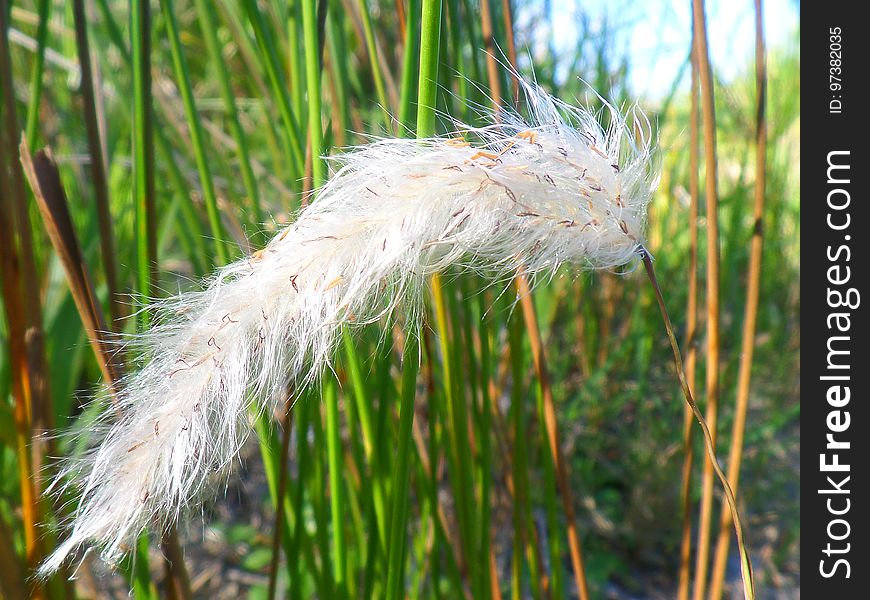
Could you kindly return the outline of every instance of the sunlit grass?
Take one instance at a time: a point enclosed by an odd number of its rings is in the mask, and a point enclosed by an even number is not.
[[[129,305],[133,292],[159,296],[194,287],[190,281],[260,245],[327,177],[328,162],[317,158],[366,141],[365,132],[409,136],[449,130],[430,108],[470,121],[492,93],[479,4],[470,0],[405,1],[403,22],[394,3],[377,1],[151,2],[150,69],[127,2],[95,0],[88,30],[100,100],[93,107],[100,123],[121,302]],[[545,423],[546,411],[529,336],[512,286],[484,289],[479,277],[455,273],[433,282],[422,332],[372,326],[343,341],[335,373],[317,390],[307,390],[294,407],[281,493],[282,431],[267,414],[256,427],[268,485],[252,502],[272,505],[278,535],[248,536],[243,555],[220,557],[257,576],[268,575],[270,563],[244,558],[278,552],[276,587],[291,597],[400,598],[577,597],[566,519]],[[659,572],[676,587],[682,402],[654,297],[640,271],[622,275],[565,273],[536,287],[533,296],[592,598],[612,584],[642,592],[649,572]],[[796,443],[789,430],[797,420],[799,201],[795,151],[799,125],[799,59],[796,53],[773,48],[770,63],[766,223],[753,389],[740,493],[750,528],[774,507],[784,545],[797,524],[781,479],[762,476]],[[44,47],[76,61],[73,14],[64,2],[15,2],[10,26],[37,41],[37,52],[15,42],[10,45],[18,131],[51,148],[58,160],[79,239],[107,316],[110,300],[91,170],[82,95],[56,60],[42,60]],[[754,85],[749,64],[744,78],[717,88],[721,257],[721,368],[720,455],[726,452],[737,382],[755,178]],[[85,422],[79,399],[93,393],[101,375],[58,260],[34,209],[32,232],[52,418],[64,430]],[[662,181],[651,210],[648,240],[679,336],[684,326],[688,280],[689,90],[675,87],[673,96],[650,107],[662,152]],[[36,526],[22,506],[20,474],[29,472],[16,433],[33,434],[15,413],[20,354],[11,289],[4,280],[0,354],[0,545],[14,550],[0,570],[25,575],[26,544]],[[578,75],[618,102],[631,99],[624,64],[605,34],[578,40],[578,48],[599,48],[600,52],[528,61],[529,31],[516,31],[520,65],[565,100],[585,96]],[[138,571],[139,587],[165,590],[164,567],[152,534],[150,563]],[[508,49],[504,5],[489,0],[496,47]],[[1,592],[19,598],[22,578],[0,578]],[[238,513],[213,529],[224,537],[248,517]],[[145,204],[147,161],[153,159],[153,208]],[[153,143],[142,134],[147,106],[153,109]],[[16,163],[3,134],[4,174]],[[698,382],[706,375],[704,347],[698,347]],[[44,519],[56,524],[60,512],[46,503]],[[514,13],[536,14],[537,6],[518,4]],[[52,599],[66,594],[56,585],[42,591]],[[267,595],[265,576],[249,592]],[[186,549],[199,566],[207,551]],[[501,95],[510,96],[510,78],[502,76]],[[136,319],[125,319],[120,326],[131,334]],[[9,252],[23,252],[19,235]],[[317,10],[329,11],[321,29]]]

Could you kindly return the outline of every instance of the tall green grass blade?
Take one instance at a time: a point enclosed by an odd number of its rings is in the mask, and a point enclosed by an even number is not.
[[[421,9],[421,0],[408,0],[406,11],[406,18],[403,63],[401,81],[400,101],[398,113],[398,123],[400,128],[398,135],[403,137],[413,130],[413,121],[414,109],[417,102],[418,87],[422,74],[419,56],[420,50],[420,39],[417,32],[419,20],[417,16]]]
[[[42,96],[45,60],[45,53],[47,45],[48,31],[48,26],[51,10],[51,0],[39,0],[37,7],[39,22],[36,35],[37,48],[31,68],[29,96],[26,119],[25,136],[29,147],[36,148],[39,121],[40,104]]]
[[[387,547],[386,498],[386,491],[383,484],[383,476],[379,462],[379,457],[375,447],[379,438],[375,435],[370,405],[372,400],[362,375],[360,362],[349,331],[345,328],[342,332],[347,368],[353,392],[354,404],[362,433],[362,441],[366,458],[370,466],[372,479],[371,492],[377,533],[381,548]]]
[[[480,504],[479,527],[479,560],[484,561],[479,580],[478,598],[492,598],[492,585],[499,583],[492,581],[488,567],[491,550],[491,491],[494,467],[491,445],[492,437],[491,427],[492,413],[492,401],[490,393],[491,371],[490,331],[488,320],[483,316],[486,312],[486,296],[478,292],[478,332],[480,347],[480,418],[479,423],[480,463]]]
[[[324,387],[324,398],[326,406],[327,436],[327,448],[329,468],[329,481],[331,520],[332,524],[332,549],[331,560],[335,585],[335,597],[340,600],[348,597],[347,582],[347,552],[345,544],[345,535],[344,524],[346,517],[344,504],[342,446],[340,436],[340,427],[338,403],[338,393],[335,380],[330,379]]]
[[[528,534],[525,530],[524,499],[526,493],[524,461],[525,441],[525,416],[522,410],[523,389],[522,384],[524,377],[522,343],[523,324],[521,314],[517,311],[509,321],[509,336],[512,386],[510,414],[514,432],[513,436],[514,444],[511,455],[512,459],[514,488],[514,499],[512,511],[513,535],[511,573],[511,600],[519,600],[524,596],[522,587],[523,559],[525,539]]]
[[[441,0],[423,0],[420,42],[420,61],[417,106],[417,120],[416,133],[418,138],[430,137],[435,134],[436,114],[436,103],[442,12],[442,5]]]
[[[136,244],[138,292],[143,299],[151,298],[157,277],[156,234],[156,214],[154,192],[153,131],[152,125],[151,64],[151,17],[149,3],[145,0],[132,0],[130,15],[131,54],[133,70],[133,190],[136,209]],[[144,533],[139,536],[132,568],[134,592],[137,598],[147,599],[156,597],[148,566],[148,535]],[[146,329],[151,321],[147,312],[142,311],[139,318],[139,329]]]
[[[256,0],[244,0],[243,6],[249,22],[255,33],[261,56],[261,64],[266,70],[274,101],[277,105],[283,124],[283,135],[290,150],[295,177],[299,177],[304,173],[305,154],[299,131],[299,126],[291,110],[289,94],[276,49]]]
[[[313,401],[309,403],[311,427],[313,431],[313,440],[312,453],[315,458],[310,475],[308,490],[313,510],[315,527],[314,534],[314,539],[321,561],[321,571],[324,583],[324,587],[327,597],[332,597],[336,594],[333,572],[328,562],[331,556],[330,549],[330,508],[326,493],[328,477],[328,452],[324,424],[324,416],[321,402]],[[325,392],[321,388],[321,395]]]
[[[83,99],[84,120],[86,124],[91,175],[98,218],[102,259],[109,299],[110,328],[116,331],[120,326],[120,319],[124,311],[121,302],[118,285],[116,244],[110,207],[110,200],[105,166],[107,162],[103,154],[103,148],[98,121],[97,94],[94,88],[95,82],[91,66],[92,57],[89,45],[84,0],[74,0],[73,5],[77,51],[79,57],[82,80],[81,88]]]
[[[347,61],[348,50],[345,37],[345,33],[338,15],[341,15],[338,0],[332,0],[326,24],[326,40],[329,46],[330,61],[332,76],[332,105],[334,122],[332,123],[333,135],[336,145],[344,147],[348,144],[346,138],[350,125],[350,94],[349,71]]]
[[[363,24],[365,41],[370,68],[374,82],[377,98],[380,104],[384,127],[387,131],[391,130],[388,110],[390,105],[388,101],[382,73],[378,60],[378,50],[375,41],[374,33],[368,7],[367,0],[357,0],[359,10]],[[410,59],[406,53],[406,61]]]
[[[225,243],[225,237],[216,195],[205,147],[205,141],[193,94],[187,63],[181,45],[173,0],[161,0],[164,23],[169,40],[175,74],[185,110],[201,187],[218,263],[225,264],[229,262],[230,256]]]
[[[403,597],[405,565],[405,559],[407,552],[407,518],[410,492],[409,487],[411,455],[412,451],[411,442],[419,358],[419,341],[413,331],[406,340],[403,353],[401,402],[400,407],[399,436],[396,452],[397,463],[394,473],[395,478],[391,504],[386,595],[386,600],[399,600]]]
[[[288,6],[287,17],[287,39],[288,45],[287,68],[289,75],[291,97],[293,112],[297,115],[302,115],[304,110],[305,73],[301,50],[304,49],[300,36],[302,27],[301,0],[295,0]]]
[[[156,216],[154,186],[153,127],[150,61],[151,41],[151,16],[147,0],[133,0],[131,5],[130,22],[133,76],[133,168],[134,196],[136,209],[137,253],[137,270],[138,292],[143,299],[151,298],[157,278],[156,233]],[[140,329],[146,328],[150,320],[146,312],[141,312]]]
[[[308,111],[308,130],[311,146],[312,184],[313,189],[317,189],[326,181],[326,167],[321,157],[323,150],[323,137],[321,109],[322,105],[321,96],[321,73],[320,50],[316,4],[315,0],[301,0],[302,5],[303,35],[305,50],[305,65],[307,89]]]
[[[265,241],[259,228],[264,221],[264,217],[258,184],[252,168],[247,137],[240,123],[235,99],[231,85],[226,63],[223,58],[217,35],[218,31],[212,14],[213,6],[205,0],[196,0],[197,12],[213,72],[216,76],[219,89],[231,134],[237,146],[239,168],[244,186],[253,210],[253,221],[258,228],[254,237],[255,244],[258,245]]]

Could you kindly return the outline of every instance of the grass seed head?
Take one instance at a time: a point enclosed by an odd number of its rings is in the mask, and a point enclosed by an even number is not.
[[[147,526],[163,527],[197,504],[228,471],[251,428],[251,398],[261,411],[273,408],[291,384],[295,389],[311,384],[329,363],[343,323],[365,324],[381,320],[403,302],[411,315],[418,315],[425,276],[461,265],[497,280],[508,278],[522,265],[528,275],[551,274],[566,262],[581,268],[612,268],[632,261],[643,236],[646,212],[657,178],[651,163],[649,123],[636,111],[630,120],[609,106],[609,128],[603,128],[594,114],[558,101],[533,84],[523,82],[530,118],[503,110],[489,127],[462,127],[449,136],[423,140],[381,139],[334,159],[338,170],[294,223],[276,235],[261,252],[221,269],[199,290],[156,303],[157,325],[134,341],[144,357],[144,366],[120,382],[116,405],[89,434],[96,443],[83,459],[68,462],[55,486],[77,485],[81,496],[67,538],[40,568],[44,576],[56,571],[70,553],[88,542],[101,546],[105,560],[115,561],[134,545],[135,537]]]

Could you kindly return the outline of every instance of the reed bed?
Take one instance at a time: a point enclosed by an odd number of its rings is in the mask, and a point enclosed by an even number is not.
[[[232,451],[201,505],[150,530],[134,527],[109,565],[95,552],[53,565],[61,571],[40,579],[35,570],[67,540],[79,498],[75,485],[45,491],[60,470],[86,457],[86,432],[128,410],[113,401],[113,385],[144,364],[130,343],[163,317],[149,310],[221,269],[258,261],[265,244],[317,206],[345,149],[386,137],[402,148],[459,128],[506,127],[516,115],[534,121],[534,93],[523,92],[522,78],[571,105],[589,108],[607,129],[636,101],[630,86],[631,57],[619,55],[617,31],[579,18],[574,50],[543,52],[542,34],[560,17],[537,3],[484,0],[112,1],[1,1],[0,249],[3,317],[0,334],[0,595],[10,598],[151,597],[485,598],[718,597],[752,586],[735,574],[751,555],[759,595],[796,577],[797,503],[790,493],[796,476],[799,352],[799,213],[796,144],[799,131],[799,55],[793,48],[766,48],[759,1],[755,65],[725,84],[708,58],[703,2],[694,1],[696,39],[665,98],[639,99],[657,144],[649,167],[661,176],[638,237],[649,254],[624,246],[597,272],[566,265],[544,272],[533,251],[502,267],[497,280],[459,260],[421,282],[393,316],[337,327],[328,344],[331,363],[315,377],[279,381],[268,409],[254,409],[243,387],[239,420],[253,429],[238,458]],[[708,449],[715,445],[737,504],[723,503]],[[688,390],[707,417],[709,437],[694,425],[682,394]],[[652,255],[662,295],[646,280],[641,259]],[[687,377],[671,361],[671,343],[680,339]],[[481,149],[476,161],[508,161],[501,148]],[[731,508],[738,508],[746,540],[735,544]],[[515,151],[536,142],[519,127]],[[676,320],[666,332],[660,300]],[[630,120],[624,135],[643,137]]]

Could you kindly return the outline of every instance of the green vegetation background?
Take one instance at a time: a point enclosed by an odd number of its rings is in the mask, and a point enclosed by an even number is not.
[[[142,73],[142,40],[131,34],[131,13],[140,2],[85,1],[101,131],[121,310],[130,315],[136,294],[165,295],[192,288],[216,266],[254,251],[283,224],[292,221],[307,189],[324,175],[307,143],[312,122],[323,126],[312,139],[315,157],[380,136],[415,132],[421,0],[402,0],[184,1],[152,2],[150,70]],[[410,598],[482,597],[492,595],[491,554],[501,591],[514,597],[576,597],[564,518],[542,420],[543,398],[522,313],[510,308],[516,291],[488,288],[472,274],[445,276],[427,317],[412,444],[406,458],[411,469],[401,585]],[[679,556],[683,405],[653,293],[639,269],[624,274],[569,272],[535,287],[534,297],[592,597],[673,597]],[[181,534],[196,595],[265,597],[273,552],[281,552],[276,587],[288,597],[386,598],[396,560],[387,547],[391,494],[397,484],[401,331],[370,326],[345,344],[337,363],[338,384],[307,392],[294,410],[278,550],[273,539],[281,427],[258,423],[265,468],[256,444],[231,482],[231,497],[208,507],[204,526],[197,518]],[[800,60],[797,30],[790,46],[769,49],[767,196],[761,298],[740,498],[763,598],[799,586],[799,222]],[[50,146],[58,162],[76,230],[107,316],[111,312],[84,112],[72,2],[12,2],[3,41],[11,59],[15,122],[34,148]],[[727,456],[743,319],[755,173],[755,87],[751,64],[741,77],[716,84],[721,239],[722,402],[719,455]],[[685,332],[689,245],[689,48],[683,72],[661,74],[673,80],[672,92],[652,105],[640,100],[656,128],[663,177],[650,211],[648,240],[678,333]],[[524,26],[507,28],[504,3],[489,1],[494,41],[507,53],[512,35],[522,71],[564,100],[596,103],[579,77],[618,104],[634,101],[627,82],[632,61],[613,46],[611,31],[578,23],[577,47],[560,55],[540,51],[539,30],[547,18],[543,4],[521,1],[512,6]],[[53,422],[62,429],[75,428],[94,416],[81,403],[95,392],[101,374],[57,258],[32,200],[29,211]],[[422,50],[440,49],[438,111],[475,123],[493,90],[487,70],[480,4],[473,0],[443,0],[440,33]],[[15,365],[7,318],[0,321],[0,539],[21,569],[28,563],[21,495],[21,432],[12,385]],[[140,552],[137,596],[162,591],[164,574],[154,538],[150,553]],[[320,115],[309,121],[311,78],[317,69],[317,9],[325,10]],[[141,162],[152,150],[155,161],[155,207],[136,204]],[[146,218],[154,218],[159,279],[147,278]],[[154,149],[143,147],[136,106],[153,106]],[[127,583],[96,565],[96,587],[117,592]],[[43,502],[41,520],[52,525],[66,509]],[[4,170],[18,159],[7,130],[3,137]],[[53,599],[71,593],[56,581],[40,592]],[[57,450],[66,456],[82,450],[61,438]],[[512,83],[504,70],[497,85],[508,98]],[[704,381],[702,320],[698,380]],[[119,321],[125,332],[136,331],[135,318]],[[89,582],[83,576],[77,592],[87,597]],[[700,251],[704,262],[704,217],[702,209]],[[701,495],[696,475],[692,511]],[[133,84],[150,79],[150,92]],[[56,536],[43,536],[43,553]],[[735,561],[728,580],[739,580]]]

